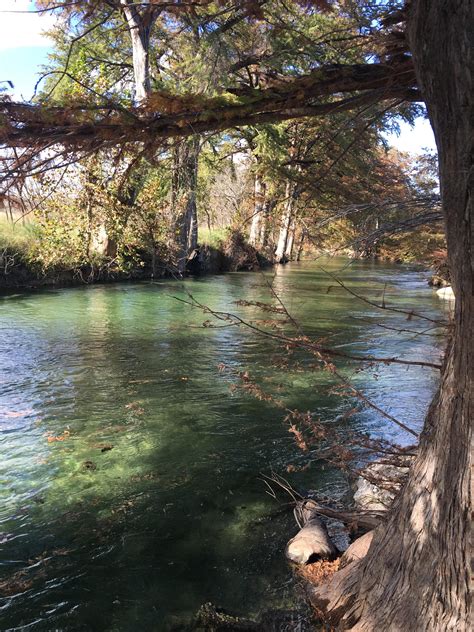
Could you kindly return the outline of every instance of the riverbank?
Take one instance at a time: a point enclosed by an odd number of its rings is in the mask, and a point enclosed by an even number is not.
[[[90,263],[70,267],[59,265],[43,268],[23,255],[20,249],[4,248],[0,256],[0,292],[21,289],[59,288],[130,281],[141,281],[182,277],[170,262],[162,260],[154,261],[152,266],[149,256],[121,266],[115,259],[102,258]],[[236,231],[229,232],[225,239],[213,245],[202,244],[190,255],[184,276],[216,274],[239,271],[253,271],[273,265],[270,254],[260,252],[248,243],[240,232]]]
[[[0,293],[23,289],[62,288],[89,285],[152,280],[218,274],[241,271],[257,271],[275,265],[271,249],[261,252],[249,244],[240,232],[230,232],[226,239],[213,245],[205,243],[199,245],[189,258],[184,275],[180,275],[170,263],[165,261],[154,261],[154,272],[149,258],[141,259],[133,265],[121,266],[114,259],[102,259],[95,262],[69,267],[59,265],[44,269],[24,257],[21,252],[4,248],[0,255]],[[428,261],[406,261],[383,256],[370,256],[362,258],[352,252],[347,252],[346,256],[350,259],[361,261],[376,261],[398,265],[408,264],[424,266],[433,271],[433,276],[428,280],[428,284],[434,287],[445,287],[450,284],[443,265],[436,265]],[[309,253],[307,258],[311,260],[315,253]],[[321,252],[317,258],[326,254]]]
[[[172,248],[165,241],[145,243],[121,240],[85,243],[75,234],[68,234],[68,246],[63,245],[64,235],[49,231],[48,226],[32,222],[17,224],[0,221],[0,292],[22,289],[54,288],[132,281],[141,281],[197,275],[214,274],[237,271],[250,271],[265,268],[275,263],[274,246],[270,244],[264,248],[257,248],[249,244],[245,235],[237,229],[225,228],[200,230],[201,242],[195,250],[189,254],[184,274],[178,270]],[[306,260],[330,254],[337,256],[343,255],[355,260],[388,262],[398,264],[417,264],[431,269],[434,273],[429,283],[436,287],[449,285],[443,236],[430,232],[416,240],[411,236],[388,239],[371,249],[335,246],[333,238],[326,240],[318,247],[308,244],[304,251],[297,251]]]

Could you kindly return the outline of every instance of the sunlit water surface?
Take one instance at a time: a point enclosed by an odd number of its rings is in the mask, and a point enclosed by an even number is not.
[[[268,301],[277,306],[260,273],[237,273],[189,280],[65,289],[0,297],[1,384],[0,405],[0,630],[166,631],[189,620],[202,603],[210,601],[238,613],[254,616],[263,609],[286,606],[294,599],[293,575],[283,556],[284,542],[296,532],[292,515],[274,513],[278,506],[266,492],[259,475],[275,470],[288,476],[296,485],[326,493],[341,489],[342,477],[319,463],[298,474],[286,474],[287,466],[303,460],[279,409],[233,387],[236,372],[248,370],[257,383],[288,406],[313,411],[323,421],[335,423],[355,402],[334,393],[335,380],[327,373],[275,368],[285,356],[276,342],[239,327],[202,328],[209,316],[175,298],[189,299],[187,291],[203,304],[253,320],[276,317],[235,301]],[[338,274],[351,289],[380,301],[384,290],[387,303],[440,318],[443,306],[426,283],[426,275],[408,267],[334,260],[277,267],[274,288],[304,331],[343,351],[437,361],[444,339],[414,333],[430,329],[430,323],[374,308],[348,294],[319,268],[319,264]],[[380,365],[376,372],[355,372],[359,365],[338,361],[339,368],[379,406],[418,429],[437,382],[436,370]],[[406,443],[411,439],[370,409],[362,409],[345,424]],[[411,330],[401,334],[378,325]]]

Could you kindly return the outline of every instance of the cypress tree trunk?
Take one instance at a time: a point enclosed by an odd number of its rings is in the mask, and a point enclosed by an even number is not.
[[[446,227],[449,263],[456,300],[453,332],[446,356],[440,386],[427,415],[417,456],[405,485],[385,524],[378,528],[366,558],[336,574],[330,584],[315,590],[312,600],[345,630],[394,632],[463,632],[470,629],[468,598],[469,594],[468,523],[470,512],[469,467],[474,388],[472,230],[474,167],[474,104],[472,28],[474,21],[474,3],[470,0],[415,0],[409,8],[408,36],[419,82],[422,89],[439,151],[441,189]]]
[[[87,258],[90,260],[94,253],[114,259],[117,256],[118,246],[117,240],[110,235],[101,212],[98,217],[94,215],[94,201],[96,190],[100,185],[100,180],[97,175],[97,162],[96,158],[91,158],[88,163],[88,169],[85,176],[84,190],[85,194],[85,207],[87,218],[86,243],[85,248]]]
[[[293,250],[295,237],[296,227],[296,217],[293,217],[291,221],[285,253],[285,259],[288,261],[292,260]]]
[[[268,244],[269,238],[269,225],[271,214],[276,204],[276,200],[266,197],[265,201],[261,224],[260,229],[260,244],[262,248],[266,248]]]
[[[266,186],[260,175],[257,172],[255,176],[254,193],[254,211],[252,219],[249,237],[249,243],[255,247],[261,246],[261,234],[264,217],[265,208]]]
[[[287,259],[286,255],[291,225],[293,218],[293,212],[295,199],[296,185],[289,180],[287,180],[285,191],[285,203],[282,215],[277,246],[275,253],[275,259],[277,263],[285,263]]]
[[[296,260],[296,261],[300,261],[303,252],[303,248],[306,236],[306,230],[304,227],[301,231],[301,233],[297,249]]]
[[[197,248],[198,240],[198,224],[196,199],[198,162],[200,147],[199,137],[194,137],[183,141],[176,145],[173,151],[172,195],[171,204],[175,226],[176,258],[176,268],[180,275],[184,273],[189,255]]]
[[[120,0],[121,7],[126,20],[130,34],[132,45],[133,66],[135,85],[135,97],[138,103],[144,101],[150,92],[149,50],[151,29],[154,19],[154,12],[149,8],[145,8],[144,13],[140,13],[140,6],[127,0]]]

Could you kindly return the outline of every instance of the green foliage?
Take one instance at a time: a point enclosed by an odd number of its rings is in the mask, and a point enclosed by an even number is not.
[[[87,262],[87,252],[81,220],[81,210],[78,206],[74,205],[68,207],[51,205],[47,212],[37,218],[40,229],[31,259],[34,264],[40,267],[43,273],[59,267],[69,269],[79,267]]]
[[[223,244],[228,237],[229,233],[229,228],[213,228],[215,229],[202,228],[200,231],[200,242],[202,245],[206,245],[218,250],[221,250]]]
[[[168,210],[171,183],[168,170],[160,168],[153,170],[144,184],[131,211],[124,236],[125,249],[133,249],[137,252],[146,248],[150,253],[159,250],[163,253],[168,237],[169,223]]]
[[[446,242],[444,234],[441,231],[422,229],[397,237],[386,238],[378,249],[378,256],[383,259],[394,261],[409,263],[422,263],[430,265],[436,264],[441,254],[446,250]]]
[[[54,42],[54,50],[49,55],[49,61],[44,70],[44,80],[40,85],[39,100],[52,104],[71,104],[75,102],[102,103],[109,100],[130,106],[132,96],[132,86],[130,82],[133,72],[129,59],[131,54],[129,38],[123,30],[121,20],[111,18],[103,24],[100,18],[96,19],[97,27],[84,35],[79,35],[85,24],[81,22],[71,22],[66,18],[58,22],[54,28],[47,33]]]
[[[16,252],[24,257],[28,257],[29,253],[33,250],[34,245],[37,240],[39,230],[37,225],[31,222],[23,223],[21,221],[13,222],[4,218],[0,218],[0,250],[7,250],[12,253]]]

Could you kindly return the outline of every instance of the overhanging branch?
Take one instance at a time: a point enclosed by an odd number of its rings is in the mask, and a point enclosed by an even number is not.
[[[416,86],[414,73],[410,63],[405,62],[397,67],[380,64],[334,66],[317,69],[308,75],[296,78],[280,86],[259,90],[245,97],[236,97],[229,94],[209,99],[196,95],[174,95],[159,93],[152,94],[144,107],[125,110],[122,105],[111,103],[109,97],[101,104],[75,103],[68,107],[51,107],[12,102],[6,98],[0,104],[0,143],[12,147],[36,147],[54,143],[81,149],[92,145],[105,147],[130,142],[146,142],[207,132],[221,131],[234,127],[281,121],[296,118],[325,115],[391,99],[407,101],[421,101],[422,97]]]

